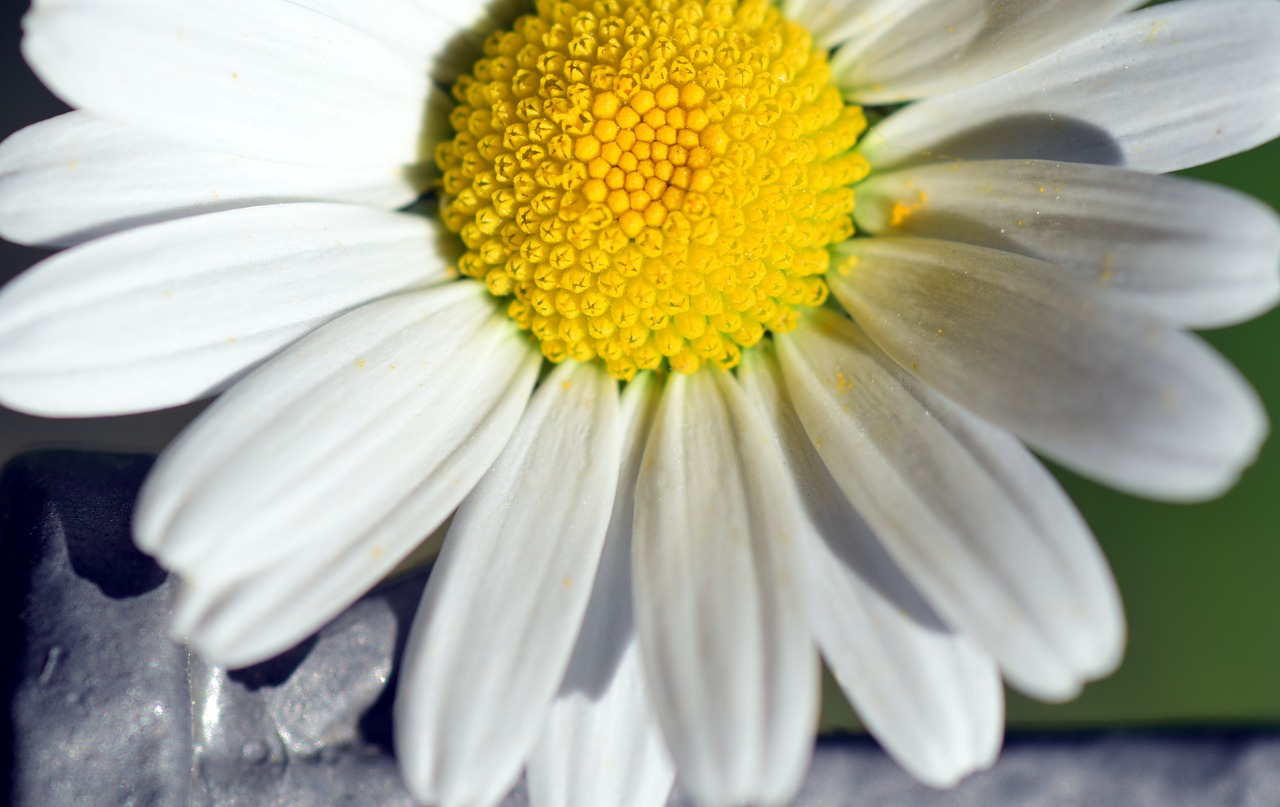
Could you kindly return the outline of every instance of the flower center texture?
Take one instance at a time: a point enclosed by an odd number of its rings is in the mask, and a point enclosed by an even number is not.
[[[612,375],[625,381],[641,370],[692,372],[708,362],[728,369],[767,333],[794,329],[798,307],[822,305],[827,297],[828,246],[852,236],[853,184],[867,175],[867,162],[851,150],[867,124],[861,108],[845,104],[831,82],[829,63],[803,28],[785,19],[767,0],[538,0],[535,12],[486,40],[484,57],[454,85],[453,139],[439,145],[443,220],[466,244],[458,271],[484,282],[495,297],[509,298],[508,315],[536,338],[549,361],[601,359]]]

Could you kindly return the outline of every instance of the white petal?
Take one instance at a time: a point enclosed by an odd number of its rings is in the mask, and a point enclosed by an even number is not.
[[[290,0],[301,6],[311,9],[373,36],[379,40],[428,65],[431,78],[450,85],[461,72],[466,72],[482,54],[483,35],[476,31],[476,23],[463,16],[449,13],[447,4],[426,2],[422,0],[363,0],[359,4],[347,0]],[[484,4],[454,3],[448,5],[464,5],[480,10]]]
[[[793,333],[777,338],[788,391],[810,439],[837,483],[906,573],[947,622],[973,638],[998,659],[1012,684],[1041,699],[1073,698],[1084,681],[1107,674],[1118,664],[1123,644],[1123,620],[1115,587],[1104,559],[1083,521],[1048,473],[1015,439],[925,389],[878,351],[853,323],[830,312],[818,312]]]
[[[135,226],[239,207],[297,201],[341,201],[391,209],[405,205],[419,196],[413,180],[402,170],[384,167],[369,169],[314,168],[255,160],[195,149],[95,118],[87,112],[75,111],[25,128],[0,143],[0,236],[17,243],[68,246]]]
[[[665,749],[655,714],[646,695],[632,612],[631,556],[634,491],[659,386],[648,373],[629,382],[621,400],[624,435],[621,471],[608,534],[583,625],[561,688],[528,766],[527,777],[531,802],[536,807],[660,807],[666,803],[674,780],[674,768]]]
[[[931,0],[901,0],[894,6],[884,0],[783,0],[781,4],[784,15],[789,19],[801,24],[813,35],[815,45],[825,49],[833,48],[850,37],[856,32],[884,25],[889,25],[909,13],[920,4]]]
[[[1193,181],[1080,164],[1009,160],[933,164],[875,176],[858,186],[856,219],[860,228],[875,235],[916,235],[975,244],[1035,257],[1068,269],[1073,275],[1137,303],[1175,323],[1198,327],[1226,325],[1248,319],[1272,307],[1280,296],[1280,219],[1269,206],[1234,191]]]
[[[143,488],[135,516],[135,541],[182,577],[185,586],[177,623],[201,653],[226,667],[261,661],[305,637],[383,577],[455,508],[503,448],[523,409],[541,361],[506,317],[495,313],[481,284],[464,282],[371,303],[331,323],[289,349],[237,385],[204,413],[163,455]]]
[[[433,571],[406,648],[396,708],[396,752],[405,781],[418,801],[443,807],[496,804],[515,781],[538,736],[567,667],[586,610],[612,510],[622,449],[617,384],[598,363],[560,365],[540,386],[507,447],[458,512]]]
[[[1110,17],[1143,4],[1143,0],[1095,0],[1086,4],[1073,0],[882,0],[814,0],[803,19],[822,47],[840,46],[832,59],[833,77],[846,96],[861,103],[883,104],[899,102],[961,89],[1022,66],[1102,26]]]
[[[1008,429],[1070,467],[1132,493],[1171,499],[1201,499],[1225,491],[1254,458],[1267,430],[1265,415],[1255,393],[1233,368],[1200,341],[1156,317],[1068,277],[1051,265],[1010,253],[932,239],[878,238],[850,241],[843,249],[855,263],[850,270],[829,274],[833,292],[884,352],[931,386],[977,414]]]
[[[24,56],[43,81],[68,104],[190,145],[258,159],[336,167],[391,167],[415,163],[422,157],[422,120],[428,96],[427,58],[411,58],[373,37],[327,16],[283,0],[60,0],[37,3],[25,19]]]
[[[999,751],[1003,726],[1003,692],[1000,674],[992,658],[968,638],[947,629],[888,554],[836,484],[809,441],[787,395],[777,362],[766,350],[748,351],[739,372],[744,388],[768,418],[783,450],[788,472],[801,497],[811,527],[800,534],[799,543],[805,559],[811,630],[830,668],[865,726],[905,768],[921,781],[936,787],[950,787],[971,772],[989,767]]]
[[[1126,166],[1160,174],[1208,162],[1257,146],[1280,135],[1280,6],[1272,0],[1181,0],[1122,16],[1103,29],[1025,67],[970,88],[929,99],[897,112],[866,135],[861,150],[878,171],[907,163],[942,160],[1028,158]]]
[[[485,36],[493,31],[498,23],[494,16],[504,19],[511,14],[520,14],[529,13],[530,9],[522,0],[496,0],[486,3],[462,3],[449,0],[411,0],[416,4],[434,14],[446,19],[455,27],[461,30],[470,31],[482,41]],[[503,7],[516,6],[518,11],[507,12]]]
[[[182,404],[215,393],[246,370],[339,313],[388,293],[443,280],[447,271],[435,243],[436,229],[423,218],[349,205],[314,203],[240,209],[159,224],[109,237],[54,255],[31,269],[0,292],[0,398],[11,408],[47,415],[76,416],[138,412]]]
[[[636,622],[648,687],[684,791],[701,805],[783,804],[795,796],[810,757],[817,706],[817,664],[808,630],[799,560],[794,543],[799,516],[795,498],[765,424],[729,374],[710,369],[669,378],[646,450],[636,490],[634,548]]]

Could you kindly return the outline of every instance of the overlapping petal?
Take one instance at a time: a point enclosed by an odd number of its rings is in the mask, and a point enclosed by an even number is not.
[[[1114,165],[1161,173],[1209,162],[1262,144],[1280,134],[1280,7],[1272,0],[1179,0],[1122,16],[1096,32],[1022,68],[973,87],[931,98],[896,112],[867,134],[860,149],[878,171],[913,163],[956,160],[1025,158]]]
[[[1083,682],[1110,672],[1118,664],[1123,644],[1123,619],[1116,590],[1105,561],[1087,527],[1053,479],[1013,437],[976,418],[922,386],[885,357],[852,322],[827,312],[818,312],[793,333],[779,337],[780,355],[789,393],[810,440],[832,476],[893,557],[946,622],[972,637],[997,659],[1012,684],[1046,700],[1077,695]]]
[[[866,727],[904,767],[920,780],[937,787],[949,787],[968,774],[992,764],[1000,746],[1004,714],[1001,678],[993,659],[969,639],[946,627],[886,552],[831,477],[807,437],[788,396],[774,356],[757,351],[746,355],[740,373],[744,389],[766,415],[784,452],[789,477],[800,495],[810,527],[797,538],[804,557],[811,629],[828,665]]]
[[[1280,297],[1280,219],[1270,207],[1240,193],[1209,184],[1090,165],[1036,161],[1008,160],[932,164],[876,175],[858,185],[856,217],[860,230],[873,235],[913,235],[976,244],[1042,259],[1070,271],[1073,276],[1128,299],[1179,324],[1195,327],[1223,326],[1254,317],[1272,307]]]
[[[411,287],[434,284],[447,277],[434,226],[423,218],[350,205],[314,203],[238,209],[153,225],[94,241],[51,257],[8,285],[0,295],[0,397],[9,407],[49,415],[98,415],[146,411],[186,403],[218,392],[245,371],[329,319],[364,302]]]
[[[623,445],[621,470],[609,530],[582,629],[563,682],[528,766],[527,779],[532,804],[538,807],[593,807],[600,804],[621,807],[660,807],[667,802],[675,772],[664,746],[657,720],[646,693],[632,607],[631,555],[635,486],[660,387],[648,373],[630,381],[622,397]]]
[[[419,195],[418,183],[404,170],[385,166],[361,169],[318,168],[255,160],[193,148],[96,118],[90,113],[76,111],[29,126],[0,143],[0,235],[17,243],[69,246],[128,228],[210,212],[275,203],[311,201],[346,202],[390,209],[405,206]]]
[[[715,371],[668,378],[637,483],[633,556],[637,629],[650,693],[676,767],[681,788],[702,805],[784,804],[795,795],[808,763],[816,717],[818,683],[816,657],[808,630],[797,536],[797,503],[766,425],[731,376]]]
[[[831,62],[836,83],[850,100],[872,104],[894,103],[958,90],[1022,66],[1098,28],[1116,14],[1142,5],[1142,0],[1107,0],[1082,4],[1073,0],[794,0],[786,6],[792,16],[813,31],[821,47],[838,47]]]
[[[294,2],[266,0],[42,0],[26,16],[22,52],[45,84],[72,106],[194,147],[265,160],[340,168],[393,167],[415,163],[422,157],[423,118],[429,95],[429,51],[412,57],[377,37]]]
[[[509,444],[457,513],[433,571],[406,648],[396,708],[396,749],[405,780],[420,802],[447,807],[496,803],[515,781],[536,740],[567,667],[587,607],[613,507],[621,453],[621,423],[616,382],[599,364],[562,364],[539,387]]]
[[[833,292],[881,349],[931,387],[983,417],[1010,430],[1064,464],[1121,489],[1157,498],[1192,500],[1214,496],[1229,487],[1254,458],[1267,431],[1266,417],[1255,393],[1234,368],[1200,341],[1160,318],[1071,279],[1054,266],[1011,253],[931,239],[879,238],[850,241],[841,250],[847,266],[829,276]]]
[[[507,320],[494,312],[480,284],[458,283],[436,290],[404,294],[361,307],[292,346],[225,394],[168,449],[143,487],[135,517],[135,541],[185,581],[177,625],[197,650],[220,664],[235,666],[260,661],[304,638],[384,576],[448,515],[496,458],[515,427],[537,373],[539,358]]]

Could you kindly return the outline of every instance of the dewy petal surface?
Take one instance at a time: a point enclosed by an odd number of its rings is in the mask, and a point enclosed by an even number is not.
[[[821,46],[839,46],[831,62],[835,79],[845,96],[860,103],[877,104],[895,103],[957,90],[1020,67],[1102,26],[1109,18],[1143,4],[1143,0],[1095,0],[1086,4],[1073,0],[872,0],[868,1],[810,0],[797,19],[816,33]]]
[[[617,384],[598,363],[561,364],[539,387],[507,447],[459,509],[431,575],[405,651],[396,708],[396,754],[407,785],[419,801],[444,807],[496,804],[516,780],[542,726],[566,670],[587,607],[613,507],[621,457],[621,425]]]
[[[232,210],[144,227],[91,242],[46,259],[0,291],[0,399],[14,409],[58,416],[106,415],[153,410],[189,402],[218,392],[243,372],[336,315],[379,296],[444,280],[447,269],[435,243],[435,226],[419,217],[351,205],[308,203]]]
[[[788,397],[778,364],[771,354],[756,350],[748,354],[739,372],[745,390],[767,416],[785,456],[788,473],[799,494],[811,526],[798,539],[804,556],[811,628],[824,658],[866,727],[898,761],[918,779],[935,787],[950,787],[966,775],[992,764],[1001,744],[1004,711],[1002,682],[995,661],[970,639],[947,628],[903,574],[833,480],[806,435]]]
[[[882,350],[931,387],[983,417],[1011,431],[1072,468],[1127,491],[1158,498],[1193,500],[1213,496],[1228,488],[1254,458],[1267,431],[1266,416],[1256,395],[1235,369],[1198,339],[1157,317],[1069,277],[1052,265],[1011,253],[931,239],[875,238],[848,242],[839,249],[855,265],[828,275],[834,294]]]
[[[493,462],[515,427],[537,373],[538,356],[493,309],[479,284],[463,283],[376,301],[334,321],[287,350],[230,390],[184,433],[161,458],[142,491],[135,517],[135,541],[185,580],[178,630],[189,632],[194,646],[217,663],[234,666],[260,661],[304,638],[384,576],[450,513]]]
[[[666,803],[674,780],[674,768],[666,751],[652,706],[646,693],[633,613],[631,552],[635,486],[660,387],[651,374],[642,374],[628,384],[622,396],[623,446],[621,471],[608,533],[582,629],[561,688],[528,765],[527,776],[531,802],[536,807],[660,807]]]
[[[925,388],[886,358],[852,322],[829,312],[818,312],[793,333],[777,338],[788,391],[810,439],[834,479],[912,581],[948,623],[972,637],[997,658],[1011,683],[1036,697],[1057,700],[1075,696],[1084,681],[1109,673],[1121,659],[1124,629],[1118,596],[1106,562],[1082,519],[1046,470],[1010,435],[978,419]]]
[[[859,230],[874,235],[910,235],[969,243],[1014,252],[1054,263],[1082,280],[1127,298],[1175,323],[1195,327],[1214,327],[1243,321],[1269,310],[1280,297],[1280,219],[1269,206],[1243,194],[1205,183],[1091,165],[1037,161],[1008,160],[931,164],[873,176],[858,186],[856,217]]]
[[[43,0],[26,16],[23,53],[41,79],[69,105],[196,147],[259,159],[333,167],[391,167],[415,163],[422,155],[422,121],[429,93],[427,55],[413,59],[383,41],[318,12],[281,0]]]
[[[807,623],[797,539],[797,503],[765,424],[730,374],[710,371],[669,377],[646,449],[636,491],[634,548],[636,621],[649,690],[677,770],[681,789],[701,805],[783,805],[795,795],[809,761],[817,710],[818,670]]]
[[[924,100],[894,114],[867,134],[860,148],[876,171],[911,163],[964,159],[1028,158],[1114,165],[1161,173],[1210,162],[1262,144],[1280,134],[1280,6],[1272,0],[1181,0],[1121,16],[1104,28],[1022,68],[970,88]]]
[[[337,169],[308,167],[249,159],[191,147],[99,119],[87,112],[74,111],[27,127],[0,143],[0,236],[19,243],[69,246],[135,226],[247,206],[306,201],[336,201],[393,209],[412,202],[420,193],[408,173],[396,168]]]

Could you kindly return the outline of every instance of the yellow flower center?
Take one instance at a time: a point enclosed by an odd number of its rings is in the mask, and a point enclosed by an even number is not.
[[[676,372],[692,372],[707,362],[729,369],[768,332],[794,329],[798,307],[821,305],[827,297],[828,246],[852,235],[853,190],[848,186],[867,175],[866,161],[850,151],[866,124],[861,108],[845,105],[832,85],[826,55],[814,49],[809,32],[784,18],[767,0],[538,0],[537,11],[487,39],[484,56],[453,88],[458,104],[451,117],[457,135],[437,149],[444,195],[443,220],[466,244],[459,271],[485,282],[492,295],[509,299],[509,317],[535,336],[549,361],[601,359],[619,380],[667,365]]]

